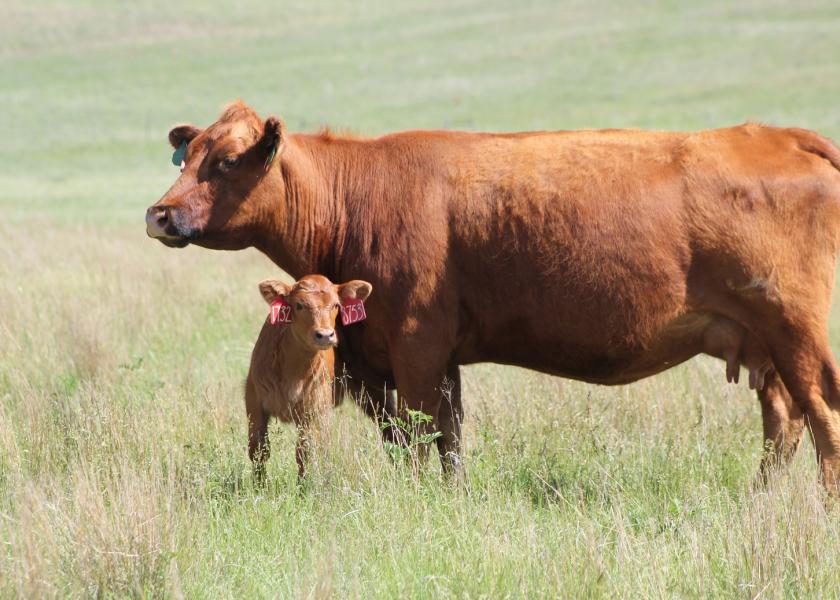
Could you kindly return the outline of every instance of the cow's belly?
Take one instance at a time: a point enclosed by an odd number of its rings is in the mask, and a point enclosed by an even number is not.
[[[621,347],[591,345],[581,342],[575,343],[562,336],[554,340],[540,340],[530,344],[514,344],[498,345],[467,362],[493,362],[518,366],[586,382],[610,385],[630,383],[664,371],[702,353],[707,353],[721,357],[725,354],[740,355],[742,339],[738,334],[744,330],[741,326],[724,317],[705,313],[688,313],[669,321],[646,343]],[[721,330],[736,332],[730,339],[721,339],[717,332]]]

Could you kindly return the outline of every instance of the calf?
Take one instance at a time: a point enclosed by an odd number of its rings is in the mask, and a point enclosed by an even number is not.
[[[299,477],[304,476],[314,435],[321,430],[330,407],[333,403],[334,349],[338,342],[335,327],[335,320],[340,310],[344,311],[343,321],[360,320],[358,315],[348,317],[347,308],[354,300],[363,302],[370,294],[373,286],[357,279],[337,286],[321,275],[309,275],[292,284],[270,279],[259,283],[260,293],[273,309],[261,331],[253,351],[246,383],[245,401],[249,425],[249,454],[257,481],[263,481],[269,450],[266,427],[271,416],[298,427],[296,454]]]

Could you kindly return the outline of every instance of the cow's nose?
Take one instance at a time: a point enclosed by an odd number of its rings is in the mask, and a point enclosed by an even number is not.
[[[317,329],[315,332],[315,339],[316,343],[325,345],[334,343],[336,336],[334,329]]]
[[[154,205],[148,208],[146,213],[147,233],[150,237],[159,237],[166,234],[165,230],[169,222],[169,207]]]

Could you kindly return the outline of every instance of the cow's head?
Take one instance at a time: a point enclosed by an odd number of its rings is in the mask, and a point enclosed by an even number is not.
[[[147,234],[170,247],[183,247],[190,243],[218,249],[239,249],[252,245],[251,235],[260,218],[265,218],[266,187],[264,183],[283,150],[285,133],[282,121],[274,117],[263,120],[241,101],[228,106],[217,121],[204,130],[191,125],[178,125],[169,132],[169,142],[176,150],[176,161],[183,152],[180,177],[162,198],[148,209],[146,214]],[[282,185],[282,176],[276,180]]]
[[[316,351],[334,347],[338,343],[335,326],[341,303],[345,299],[365,300],[372,292],[372,285],[362,280],[354,280],[338,285],[332,284],[330,280],[320,275],[309,275],[292,284],[272,279],[262,281],[259,285],[260,292],[269,305],[280,299],[291,308],[292,322],[281,326],[291,328],[291,332],[304,347]]]

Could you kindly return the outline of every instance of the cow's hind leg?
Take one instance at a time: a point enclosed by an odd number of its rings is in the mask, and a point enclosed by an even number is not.
[[[762,388],[757,393],[762,413],[764,436],[764,448],[759,473],[760,480],[766,483],[773,469],[787,465],[795,455],[801,441],[804,429],[804,415],[785,387],[777,371],[770,371]]]
[[[804,415],[813,439],[824,485],[832,495],[839,493],[837,485],[840,480],[840,381],[836,364],[829,348],[827,336],[815,326],[787,323],[775,332],[770,332],[770,345],[773,361],[786,387]]]

